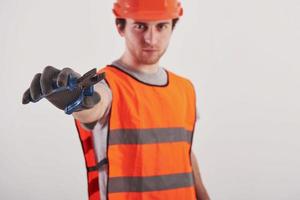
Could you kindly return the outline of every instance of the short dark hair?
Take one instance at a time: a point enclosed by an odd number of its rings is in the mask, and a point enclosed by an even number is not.
[[[120,27],[121,30],[124,30],[126,25],[126,19],[122,18],[116,18],[115,23],[116,25]],[[173,19],[172,20],[172,30],[174,29],[176,25],[179,20],[179,18],[175,18]]]

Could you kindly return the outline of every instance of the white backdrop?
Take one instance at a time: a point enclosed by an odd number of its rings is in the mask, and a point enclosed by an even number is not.
[[[203,180],[213,200],[300,200],[299,184],[300,180],[299,138],[300,128],[300,58],[300,0],[226,0],[203,1],[195,0],[184,0],[183,4],[184,8],[184,16],[176,28],[169,48],[161,63],[165,67],[192,80],[197,90],[200,119],[198,123],[193,147],[199,161]],[[71,67],[82,73],[94,67],[100,67],[111,62],[123,52],[123,41],[118,35],[114,27],[114,18],[111,12],[113,0],[63,0],[0,0],[0,85],[1,89],[0,154],[0,199],[19,200],[19,199],[44,200],[60,199],[67,200],[87,199],[86,175],[83,155],[73,120],[44,100],[39,103],[25,106],[21,104],[22,94],[29,85],[34,74],[41,71],[48,64],[59,68]]]

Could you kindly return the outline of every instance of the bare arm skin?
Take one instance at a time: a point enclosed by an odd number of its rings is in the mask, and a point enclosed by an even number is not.
[[[95,91],[98,92],[101,98],[101,99],[94,107],[90,109],[77,112],[75,112],[72,114],[74,118],[80,121],[81,123],[86,124],[96,122],[100,119],[107,110],[110,105],[112,99],[111,92],[107,85],[102,82],[101,82],[95,85]]]
[[[193,175],[195,186],[196,193],[197,197],[197,200],[210,200],[210,198],[202,181],[199,168],[196,157],[195,156],[192,150],[191,157],[192,167],[193,171]]]

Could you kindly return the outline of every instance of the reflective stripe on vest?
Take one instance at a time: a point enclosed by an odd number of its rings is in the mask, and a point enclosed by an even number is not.
[[[100,71],[106,73],[106,81],[111,89],[113,98],[109,118],[109,127],[107,153],[107,160],[102,162],[108,162],[108,200],[126,200],[137,199],[150,200],[154,199],[169,200],[196,200],[195,194],[190,156],[191,147],[196,115],[194,90],[192,85],[189,81],[168,71],[168,84],[164,86],[156,86],[147,84],[140,81],[123,71],[113,66],[108,66]],[[89,200],[100,200],[98,187],[98,192],[90,188],[96,186],[96,184],[92,185],[89,179]],[[94,156],[94,160],[87,164],[88,175],[93,172],[97,173],[97,163]],[[86,161],[88,155],[95,150],[84,150]],[[83,132],[82,127],[80,128],[80,123],[77,121],[78,132]],[[99,194],[96,198],[92,199],[91,195],[97,196],[94,194]]]
[[[181,174],[174,174],[168,175],[140,177],[115,177],[110,179],[109,184],[109,192],[111,193],[122,192],[138,192],[157,191],[185,187],[189,187],[193,185],[192,177],[192,173],[183,173]]]
[[[168,142],[185,141],[189,143],[191,143],[192,137],[192,132],[184,129],[185,128],[158,128],[154,129],[119,129],[111,130],[110,133],[110,145],[121,144],[144,144],[159,143]]]

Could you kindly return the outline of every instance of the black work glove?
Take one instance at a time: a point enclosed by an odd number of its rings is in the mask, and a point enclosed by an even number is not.
[[[63,110],[69,105],[78,99],[81,94],[82,90],[80,87],[77,87],[72,90],[67,89],[68,82],[70,77],[75,78],[80,78],[80,74],[76,73],[70,68],[65,68],[61,70],[55,68],[51,66],[44,67],[43,73],[39,73],[35,75],[32,81],[29,89],[27,89],[23,95],[22,103],[27,104],[30,102],[36,102],[40,100],[40,99],[44,97],[48,100],[54,105],[58,108]],[[95,105],[100,101],[100,96],[95,90],[91,96],[86,96],[84,97],[80,107],[76,111],[92,108]],[[64,88],[61,90],[57,90],[57,88]]]

